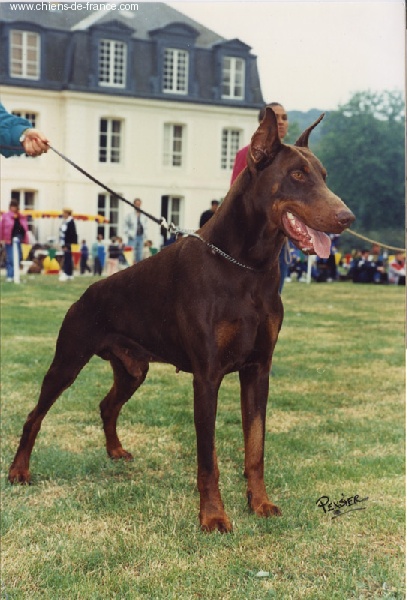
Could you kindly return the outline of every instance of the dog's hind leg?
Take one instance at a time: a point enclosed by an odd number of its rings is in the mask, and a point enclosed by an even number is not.
[[[100,409],[106,441],[106,447],[108,455],[113,459],[124,458],[130,460],[133,456],[123,448],[117,434],[117,420],[122,406],[128,401],[145,379],[149,368],[149,363],[146,361],[141,361],[131,360],[117,351],[114,356],[112,354],[109,359],[113,368],[114,380],[113,385],[109,392],[100,405]],[[116,354],[120,354],[119,358]]]
[[[68,354],[65,349],[58,348],[53,361],[47,373],[44,378],[38,403],[34,409],[30,412],[24,425],[23,430],[18,449],[13,462],[9,470],[9,474],[8,478],[11,483],[30,483],[29,462],[34,444],[44,418],[51,407],[57,399],[74,381],[82,369],[90,359],[92,354],[90,353],[86,355],[77,350]]]

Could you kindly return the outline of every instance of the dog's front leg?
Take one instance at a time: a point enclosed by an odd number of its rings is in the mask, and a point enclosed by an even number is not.
[[[218,530],[223,533],[231,531],[232,526],[225,512],[218,485],[219,477],[219,472],[215,447],[215,424],[217,408],[217,399],[220,381],[216,384],[210,382],[210,378],[194,375],[194,416],[197,440],[197,448],[198,470],[197,483],[200,496],[200,510],[199,514],[201,529],[205,531]]]
[[[264,480],[264,444],[266,411],[269,388],[269,370],[267,366],[258,365],[245,368],[239,372],[241,388],[241,399],[242,421],[245,445],[245,475],[247,479],[247,495],[249,506],[257,515],[266,517],[276,515],[281,515],[280,509],[268,500]]]

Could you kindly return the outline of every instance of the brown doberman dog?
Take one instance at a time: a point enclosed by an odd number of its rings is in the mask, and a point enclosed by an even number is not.
[[[122,446],[115,429],[120,410],[146,378],[150,362],[158,361],[173,364],[177,369],[193,374],[194,404],[198,466],[197,482],[200,495],[200,525],[203,530],[227,532],[233,528],[225,512],[218,485],[219,475],[215,446],[215,422],[219,387],[225,375],[237,371],[240,379],[242,420],[245,444],[245,472],[249,507],[259,516],[281,515],[280,509],[268,499],[264,482],[264,437],[271,359],[283,318],[283,306],[278,292],[279,278],[278,256],[286,236],[306,253],[328,257],[331,243],[325,232],[340,233],[354,221],[354,215],[325,184],[326,170],[308,148],[308,136],[322,117],[304,132],[294,146],[281,143],[273,110],[267,109],[266,115],[251,139],[247,167],[236,180],[220,208],[197,235],[184,237],[155,256],[89,287],[67,313],[60,330],[53,362],[44,378],[38,403],[27,419],[16,455],[9,472],[9,481],[26,483],[30,481],[29,461],[36,437],[47,412],[62,392],[70,386],[93,355],[111,362],[114,376],[113,386],[100,405],[108,455],[113,459],[133,457]]]

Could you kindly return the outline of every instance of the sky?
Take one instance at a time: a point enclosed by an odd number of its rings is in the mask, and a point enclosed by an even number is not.
[[[345,0],[335,1],[286,0],[244,1],[191,0],[167,2],[168,4],[228,39],[238,38],[250,46],[257,59],[263,95],[266,102],[279,101],[289,110],[299,110],[306,111],[312,108],[324,110],[334,110],[348,101],[356,91],[405,90],[405,15],[404,0],[354,1]]]

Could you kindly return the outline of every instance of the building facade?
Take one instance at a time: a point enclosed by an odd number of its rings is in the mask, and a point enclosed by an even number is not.
[[[226,40],[163,3],[141,3],[130,10],[81,10],[45,9],[45,3],[33,3],[42,10],[12,10],[12,3],[1,3],[0,8],[0,99],[9,111],[26,117],[49,137],[53,146],[115,191],[131,201],[139,197],[145,210],[191,230],[198,227],[200,213],[208,208],[212,199],[220,199],[227,194],[235,152],[249,140],[256,126],[258,111],[263,102],[255,57],[241,40]],[[1,160],[1,208],[5,210],[11,197],[19,197],[21,207],[39,210],[59,210],[68,205],[76,213],[103,214],[110,223],[78,222],[79,236],[91,242],[99,231],[106,239],[123,234],[124,218],[131,208],[87,179],[53,152],[37,158],[15,157]],[[34,232],[41,243],[57,235],[58,220],[37,220]],[[161,229],[151,221],[147,235],[158,248],[163,242]]]

